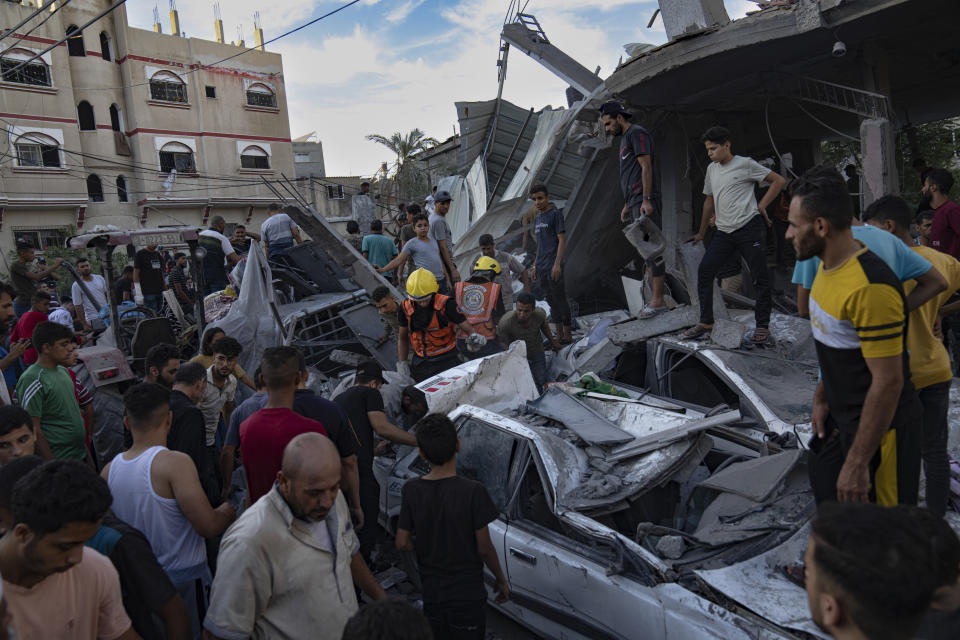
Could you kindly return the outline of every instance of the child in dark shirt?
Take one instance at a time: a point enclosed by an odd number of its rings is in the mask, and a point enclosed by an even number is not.
[[[396,540],[398,550],[416,552],[423,588],[424,613],[429,621],[436,639],[457,638],[484,638],[486,592],[483,579],[483,564],[488,567],[496,579],[497,603],[509,600],[509,587],[490,537],[487,525],[498,517],[498,511],[487,491],[480,483],[460,477],[456,474],[456,455],[460,447],[455,425],[443,414],[431,414],[422,419],[417,427],[416,436],[420,455],[431,464],[431,471],[422,477],[408,481],[402,489],[402,503]]]

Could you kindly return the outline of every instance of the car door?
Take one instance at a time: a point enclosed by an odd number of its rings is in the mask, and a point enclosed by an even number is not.
[[[620,572],[622,557],[610,542],[586,535],[558,519],[552,510],[552,498],[532,457],[528,457],[511,501],[503,554],[511,590],[511,602],[507,610],[512,616],[548,637],[584,639],[658,637],[664,636],[664,613],[659,598],[638,580]]]

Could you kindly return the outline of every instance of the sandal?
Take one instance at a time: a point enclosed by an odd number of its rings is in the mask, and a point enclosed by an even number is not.
[[[702,323],[697,323],[697,324],[683,332],[680,338],[691,340],[699,339],[710,334],[713,329],[712,325],[709,326]]]
[[[664,306],[660,307],[644,306],[637,316],[640,319],[649,319],[654,317],[659,314],[668,310],[668,307]]]
[[[764,344],[768,342],[771,338],[771,334],[769,328],[765,327],[757,327],[754,331],[751,339],[754,344]]]

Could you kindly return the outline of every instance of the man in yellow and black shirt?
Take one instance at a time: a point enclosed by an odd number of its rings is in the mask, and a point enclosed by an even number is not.
[[[884,505],[916,504],[920,469],[921,408],[910,378],[906,346],[906,303],[900,283],[890,268],[851,234],[852,208],[845,182],[834,168],[816,168],[806,173],[793,190],[787,237],[792,240],[799,260],[817,256],[823,260],[810,293],[810,317],[822,374],[813,402],[813,425],[816,433],[810,444],[809,476],[818,503],[829,500],[850,501],[874,501]]]
[[[863,213],[865,222],[890,233],[906,246],[929,261],[947,283],[946,288],[910,313],[907,334],[911,377],[923,410],[921,448],[925,486],[926,507],[943,518],[950,494],[950,473],[948,451],[948,414],[951,382],[953,377],[949,355],[942,341],[933,334],[938,314],[948,300],[960,287],[960,261],[949,254],[938,251],[930,247],[913,245],[909,228],[914,218],[912,208],[900,196],[886,195],[870,204]],[[908,293],[916,284],[911,280],[903,285]]]

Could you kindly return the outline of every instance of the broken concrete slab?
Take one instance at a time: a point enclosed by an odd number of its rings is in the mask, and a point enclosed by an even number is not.
[[[683,306],[648,319],[637,319],[610,326],[607,331],[607,336],[614,344],[622,346],[645,340],[658,335],[678,331],[697,323],[699,319],[699,307]]]
[[[648,217],[645,216],[627,226],[622,232],[645,261],[650,261],[662,255],[666,247],[666,241],[660,228]]]
[[[721,319],[716,319],[711,335],[711,340],[718,345],[730,349],[735,349],[741,346],[744,336],[749,329],[748,326],[736,321]]]
[[[678,559],[683,556],[686,550],[686,542],[682,537],[675,535],[669,535],[661,537],[655,548],[658,554],[662,557],[669,559]]]
[[[642,280],[638,280],[627,276],[621,276],[621,280],[628,307],[628,311],[632,317],[637,317],[645,305],[644,284]]]
[[[608,445],[625,443],[634,440],[634,436],[623,430],[577,398],[557,388],[550,387],[545,394],[538,399],[527,403],[527,408],[535,413],[549,417],[562,423],[586,442],[597,445]]]
[[[791,470],[795,467],[803,453],[799,448],[772,455],[732,464],[700,483],[700,486],[738,495],[759,503],[765,502],[778,490]]]
[[[590,371],[601,371],[607,368],[623,351],[622,347],[615,344],[608,338],[604,338],[576,358],[576,370],[584,373]]]

